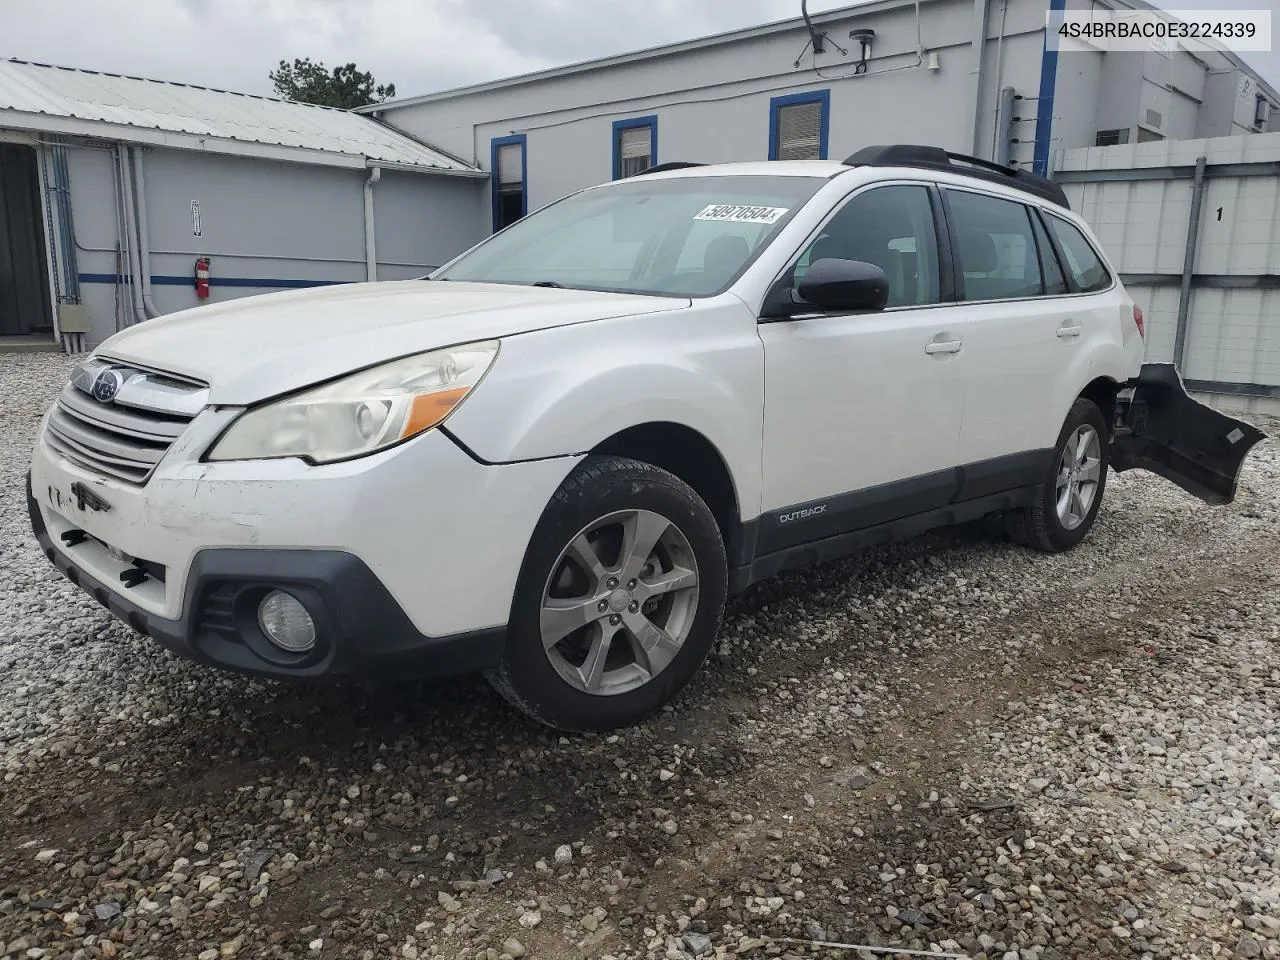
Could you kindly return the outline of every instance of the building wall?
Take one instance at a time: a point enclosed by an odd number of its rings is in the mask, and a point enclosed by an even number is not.
[[[832,40],[852,49],[849,30],[868,26],[877,32],[868,73],[853,76],[850,63],[829,45],[815,69],[813,54],[800,55],[809,36],[802,25],[777,33],[745,34],[714,45],[677,50],[602,67],[383,109],[378,115],[388,123],[489,169],[492,139],[518,134],[526,136],[526,202],[531,211],[564,195],[612,178],[612,125],[615,120],[657,115],[657,162],[680,160],[711,162],[767,159],[771,97],[827,89],[830,97],[828,159],[839,159],[868,144],[921,142],[986,157],[1001,155],[1001,138],[1011,138],[1010,159],[1029,166],[1034,156],[1044,57],[1045,3],[1041,0],[990,0],[981,91],[974,106],[971,46],[974,8],[972,0],[927,0],[921,5],[920,44],[937,55],[940,69],[931,72],[916,58],[916,13],[910,5],[889,9],[877,3],[820,24]],[[1181,139],[1212,133],[1245,132],[1252,121],[1253,98],[1237,96],[1238,71],[1231,81],[1188,52],[1097,52],[1060,52],[1054,76],[1049,153],[1094,145],[1099,130],[1124,129],[1135,143],[1142,125],[1151,136]],[[997,117],[1000,89],[1011,86],[1018,96],[1011,127]],[[1096,0],[1065,0],[1070,8],[1088,9]]]
[[[161,314],[199,305],[192,276],[197,256],[210,258],[211,302],[302,286],[367,279],[363,197],[365,171],[147,148],[144,161],[153,299]],[[488,184],[481,180],[386,171],[374,191],[379,279],[419,276],[477,242],[484,233],[485,219],[480,215]],[[97,343],[134,316],[128,287],[116,284],[119,239],[117,188],[111,151],[80,148],[67,151],[82,300],[90,314],[89,344]],[[192,201],[199,201],[201,236],[194,236]]]
[[[912,7],[869,11],[822,25],[832,39],[851,51],[845,59],[830,44],[815,71],[811,53],[794,66],[808,38],[804,28],[597,70],[386,110],[381,118],[406,132],[489,168],[491,139],[521,132],[526,136],[528,208],[532,210],[574,191],[612,177],[612,122],[656,113],[658,120],[658,162],[681,160],[708,162],[768,159],[770,98],[783,94],[830,90],[828,158],[840,159],[871,143],[924,142],[967,153],[974,152],[970,47],[973,7],[971,0],[931,0],[922,5],[921,39],[925,50],[937,51],[940,69],[931,72],[916,57],[916,20]],[[991,153],[999,86],[1013,86],[1023,96],[1034,97],[1038,88],[1044,21],[1040,0],[1010,0],[1004,14],[1007,37],[999,44],[1001,5],[993,1],[988,26],[988,62],[978,116],[980,153]],[[854,76],[855,49],[848,32],[855,27],[871,27],[877,34],[867,74]],[[1028,140],[1035,124],[1026,124]],[[1030,141],[1023,148],[1030,160]]]
[[[1205,85],[1205,108],[1198,119],[1195,136],[1205,138],[1231,135],[1235,117],[1239,71],[1233,68],[1212,70],[1206,74]]]
[[[1255,80],[1237,71],[1235,79],[1236,94],[1232,116],[1232,128],[1230,132],[1234,135],[1255,130],[1254,123],[1257,97],[1262,93]],[[1272,98],[1268,95],[1268,99],[1271,104],[1271,117],[1265,132],[1280,132],[1280,100]]]
[[[385,280],[417,277],[447,261],[487,236],[489,219],[488,182],[484,180],[419,175],[385,170],[374,191],[378,279]]]
[[[1143,61],[1141,56],[1133,57],[1111,56],[1103,53],[1075,55],[1082,58],[1086,56],[1100,63],[1100,90],[1106,90],[1106,96],[1097,96],[1092,102],[1096,104],[1094,115],[1095,131],[1124,129],[1128,131],[1130,143],[1135,140],[1135,128],[1139,114],[1142,91]],[[1066,148],[1093,146],[1096,141],[1095,137],[1077,137]]]

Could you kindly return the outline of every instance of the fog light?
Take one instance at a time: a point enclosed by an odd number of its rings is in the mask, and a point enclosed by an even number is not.
[[[314,648],[316,637],[314,621],[302,603],[285,591],[272,591],[261,601],[258,611],[259,624],[270,641],[282,649],[292,653],[301,653]]]

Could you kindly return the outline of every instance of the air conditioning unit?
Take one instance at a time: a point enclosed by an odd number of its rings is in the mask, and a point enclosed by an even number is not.
[[[1257,95],[1255,102],[1254,128],[1260,131],[1265,129],[1270,119],[1271,111],[1271,104],[1263,95]]]

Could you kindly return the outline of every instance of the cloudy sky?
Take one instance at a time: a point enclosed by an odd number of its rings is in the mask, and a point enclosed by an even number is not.
[[[418,94],[794,16],[799,12],[800,0],[0,0],[0,55],[264,94],[273,92],[267,74],[282,59],[307,56],[335,65],[353,60],[382,82],[395,82],[399,97]],[[1268,7],[1275,0],[1177,0],[1165,6],[1204,8]],[[1249,54],[1248,58],[1276,86],[1280,86],[1280,52]],[[849,4],[850,0],[810,0],[811,13]]]

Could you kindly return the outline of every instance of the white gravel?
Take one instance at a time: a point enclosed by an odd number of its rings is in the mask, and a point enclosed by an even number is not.
[[[21,484],[37,420],[71,366],[61,357],[3,357],[0,400],[0,958],[178,957],[625,958],[867,956],[817,940],[1005,959],[1280,957],[1280,449],[1271,441],[1255,449],[1238,502],[1210,509],[1146,473],[1111,478],[1104,515],[1089,541],[1068,556],[1038,556],[964,528],[762,585],[733,606],[719,653],[686,698],[651,724],[608,738],[559,738],[514,716],[479,682],[382,687],[277,685],[214,673],[175,659],[124,628],[55,574],[30,539]]]

